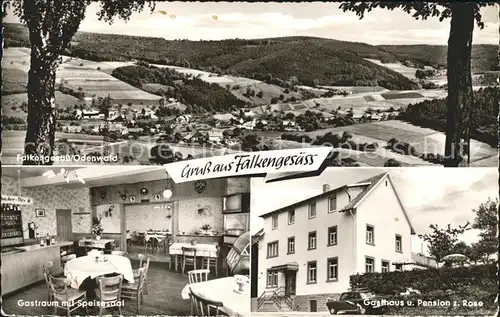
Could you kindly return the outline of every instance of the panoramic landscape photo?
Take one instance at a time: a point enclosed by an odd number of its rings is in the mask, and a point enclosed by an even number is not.
[[[56,1],[42,5],[20,0],[11,0],[6,10],[2,72],[2,164],[160,164],[189,159],[243,152],[328,146],[333,148],[328,166],[498,166],[497,122],[499,94],[499,7],[492,4],[387,4],[373,2],[366,6],[355,3],[250,3],[208,2],[198,3],[130,1],[122,3],[79,1]]]

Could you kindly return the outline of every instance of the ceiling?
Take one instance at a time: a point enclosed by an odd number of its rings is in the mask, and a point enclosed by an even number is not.
[[[18,171],[20,171],[19,177],[22,179],[41,176],[47,171],[52,170],[56,173],[60,172],[60,167],[44,166],[12,166],[6,167],[2,166],[2,176],[5,176],[14,178],[18,178]],[[67,170],[75,170],[81,167],[63,167]]]
[[[159,166],[108,166],[64,167],[65,171],[79,170],[81,177],[85,180],[85,184],[78,181],[75,177],[70,174],[68,183],[61,174],[51,178],[42,176],[46,171],[53,170],[57,175],[62,167],[45,167],[17,166],[15,167],[4,167],[2,170],[2,177],[8,177],[17,178],[20,170],[21,187],[57,186],[61,186],[69,188],[96,187],[124,184],[128,184],[165,179],[167,179],[168,175],[163,167]]]

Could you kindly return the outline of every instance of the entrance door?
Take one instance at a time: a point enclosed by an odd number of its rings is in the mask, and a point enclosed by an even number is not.
[[[290,296],[291,295],[295,295],[296,293],[296,272],[294,271],[287,271],[285,274],[285,291],[286,295]]]
[[[69,241],[73,241],[72,223],[71,218],[71,210],[69,209],[56,209],[57,234],[58,235],[60,240]]]

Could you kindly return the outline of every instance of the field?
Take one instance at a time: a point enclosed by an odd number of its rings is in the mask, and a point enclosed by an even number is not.
[[[416,70],[419,68],[405,66],[399,62],[393,63],[383,63],[379,60],[375,59],[371,59],[365,58],[367,60],[373,63],[387,68],[397,72],[408,78],[413,80],[417,78],[415,76]],[[427,66],[424,68],[429,69],[434,69],[431,67]]]
[[[65,87],[70,88],[76,91],[81,89],[88,96],[105,97],[109,95],[117,102],[125,104],[129,102],[135,103],[144,102],[155,103],[162,97],[140,90],[113,77],[108,73],[114,68],[131,64],[130,62],[94,62],[65,56],[57,71],[56,79],[58,83],[62,83]],[[8,90],[14,90],[18,87],[26,86],[27,82],[27,76],[29,69],[29,48],[7,48],[4,52],[3,70],[6,71],[5,77],[9,84],[16,85]]]
[[[390,139],[395,138],[400,141],[410,143],[420,152],[440,154],[444,155],[445,137],[443,133],[430,129],[418,127],[398,120],[387,120],[389,121],[376,122],[321,130],[304,133],[314,138],[316,135],[322,135],[328,132],[341,134],[345,132],[351,133],[355,142],[360,143],[368,142],[369,143],[376,142],[381,146],[385,146]],[[471,144],[471,163],[476,163],[482,165],[482,160],[497,156],[497,150],[486,144],[472,139]],[[382,150],[386,150],[378,148],[377,153],[383,154]]]
[[[150,64],[160,68],[169,68],[186,75],[190,75],[193,77],[197,77],[208,83],[214,83],[228,89],[235,96],[239,99],[257,105],[270,104],[272,98],[283,95],[285,99],[292,98],[290,97],[300,98],[302,94],[292,91],[286,93],[284,88],[257,80],[242,77],[226,75],[219,75],[214,73],[188,68],[155,64]],[[262,97],[254,96],[246,96],[247,90],[253,90],[255,94],[262,92]],[[145,84],[149,86],[153,84]]]
[[[2,164],[9,165],[16,165],[21,163],[16,160],[17,154],[23,154],[24,142],[26,131],[2,131]],[[67,139],[71,143],[76,145],[81,144],[85,144],[85,146],[89,148],[98,145],[102,144],[103,137],[101,136],[83,135],[85,134],[66,133],[56,132],[56,141],[63,139]]]
[[[27,114],[21,108],[21,103],[26,102],[27,104],[28,97],[26,93],[21,94],[1,95],[2,109],[2,115],[22,118],[26,118]],[[55,95],[56,104],[60,109],[69,108],[73,108],[74,105],[78,105],[83,102],[74,97],[70,95],[64,94],[56,90]]]

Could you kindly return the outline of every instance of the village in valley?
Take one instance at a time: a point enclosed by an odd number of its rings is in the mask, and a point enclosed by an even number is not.
[[[74,47],[64,55],[57,70],[55,99],[57,110],[56,137],[56,154],[77,154],[91,156],[115,154],[121,164],[162,164],[174,161],[248,151],[259,151],[327,146],[335,149],[330,166],[417,166],[442,165],[444,160],[447,84],[445,46],[421,46],[373,45],[310,37],[288,37],[256,40],[234,39],[218,41],[194,41],[81,32],[76,34]],[[6,40],[2,68],[5,80],[2,90],[3,161],[7,164],[16,164],[16,157],[23,153],[27,113],[27,81],[30,64],[30,49],[23,25],[6,23]],[[474,101],[478,109],[471,134],[470,161],[472,166],[497,166],[497,149],[496,116],[498,105],[494,45],[476,45],[472,53],[472,70]],[[279,67],[252,61],[260,59],[275,61]],[[422,50],[432,50],[429,56],[420,57]]]

